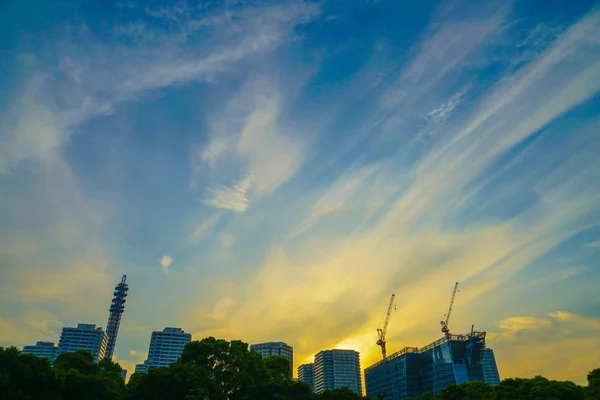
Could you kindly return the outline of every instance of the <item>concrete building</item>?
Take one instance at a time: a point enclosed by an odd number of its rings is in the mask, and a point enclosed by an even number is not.
[[[149,368],[156,367],[154,368],[166,367],[177,361],[180,357],[185,346],[191,342],[191,334],[185,332],[180,328],[167,327],[160,331],[154,331],[152,334],[148,353],[148,357],[143,364],[138,364],[135,369],[135,373],[142,373],[147,372]]]
[[[62,353],[73,352],[80,350],[87,350],[91,352],[96,362],[104,358],[107,346],[107,335],[101,328],[93,324],[78,324],[76,328],[70,327],[63,327],[58,346],[57,357]]]
[[[325,391],[345,387],[359,395],[362,395],[362,387],[360,369],[360,357],[359,353],[353,350],[343,350],[336,349],[322,351],[316,354],[313,365],[314,377],[314,392],[319,394]]]
[[[490,348],[485,348],[481,350],[481,362],[483,370],[483,381],[490,385],[495,386],[500,384],[500,378],[494,354],[493,350]]]
[[[123,275],[120,283],[116,285],[113,296],[114,296],[109,309],[110,312],[107,324],[107,336],[108,340],[107,345],[107,349],[105,354],[105,358],[112,359],[116,343],[119,328],[122,315],[124,311],[124,307],[126,300],[128,290],[128,286],[126,283],[126,275]]]
[[[314,366],[311,362],[310,364],[304,364],[298,367],[298,382],[302,382],[307,384],[312,392],[315,390],[314,385]]]
[[[54,361],[57,355],[57,351],[58,347],[55,343],[51,342],[38,341],[35,345],[28,345],[23,347],[22,354],[29,354],[44,358],[48,358],[52,362]]]
[[[293,347],[283,342],[265,342],[267,343],[253,344],[249,346],[250,350],[253,351],[258,352],[262,357],[273,356],[275,355],[280,356],[287,358],[290,362],[290,376],[292,375],[293,367]]]
[[[420,349],[414,348],[406,348],[365,369],[365,383],[367,396],[375,398],[380,394],[387,393],[387,400],[401,400],[407,397],[413,398],[428,392],[439,394],[449,385],[458,384],[474,380],[484,381],[491,384],[499,384],[499,378],[492,350],[485,347],[485,332],[472,332],[466,335],[449,335]]]

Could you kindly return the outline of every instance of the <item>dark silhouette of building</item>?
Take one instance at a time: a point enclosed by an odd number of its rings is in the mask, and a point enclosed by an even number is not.
[[[115,286],[114,295],[109,311],[110,311],[106,332],[108,339],[107,348],[105,354],[105,358],[112,359],[122,315],[124,311],[124,303],[125,305],[128,290],[128,286],[126,283],[126,275],[123,275],[121,282]]]

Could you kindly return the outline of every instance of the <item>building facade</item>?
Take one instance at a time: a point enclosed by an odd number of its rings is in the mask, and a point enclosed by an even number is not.
[[[393,400],[403,400],[407,397],[414,398],[418,397],[419,393],[419,357],[418,348],[410,347],[406,348],[389,356],[385,359],[365,369],[364,373],[365,377],[365,384],[367,396],[372,396],[376,398],[378,394],[387,394],[386,399]]]
[[[96,362],[104,358],[107,346],[107,335],[101,328],[93,324],[78,324],[76,328],[72,327],[63,327],[57,350],[57,356],[63,353],[74,352],[80,350],[86,350],[91,352]]]
[[[407,397],[415,398],[421,394],[430,392],[436,394],[441,393],[447,386],[477,380],[493,384],[499,383],[499,377],[492,350],[485,347],[485,332],[472,332],[467,335],[451,335],[443,338],[420,349],[414,348],[406,348],[365,369],[365,383],[367,395],[373,398],[386,392],[388,400],[401,400]]]
[[[362,385],[360,371],[360,357],[359,353],[353,350],[340,350],[339,349],[322,351],[316,354],[313,365],[314,377],[314,393],[320,393],[329,390],[345,387],[359,395],[362,395]]]
[[[483,348],[482,351],[481,361],[483,370],[483,380],[491,386],[495,386],[500,384],[500,378],[494,354],[493,350],[490,348]]]
[[[29,354],[34,355],[38,357],[44,358],[48,358],[50,362],[54,361],[57,355],[58,346],[55,343],[51,342],[38,341],[35,345],[28,345],[23,347],[22,354]]]
[[[281,356],[287,358],[290,362],[290,378],[293,370],[293,347],[283,342],[265,342],[267,343],[253,344],[249,346],[250,350],[253,351],[258,352],[263,358],[269,356]]]
[[[112,359],[116,343],[119,328],[122,315],[124,311],[124,307],[126,300],[128,290],[128,286],[126,283],[126,275],[123,275],[120,283],[116,285],[113,296],[114,296],[109,309],[110,312],[107,324],[107,339],[108,337],[107,348],[105,354],[105,358]]]
[[[167,327],[160,331],[154,331],[152,334],[148,353],[148,357],[143,364],[138,364],[135,369],[135,373],[142,373],[146,372],[153,367],[155,368],[166,367],[177,361],[180,357],[185,346],[191,342],[191,334],[185,332],[180,328]]]
[[[314,364],[310,363],[311,364],[304,364],[298,367],[298,382],[302,382],[307,384],[312,392],[315,390],[314,385]]]

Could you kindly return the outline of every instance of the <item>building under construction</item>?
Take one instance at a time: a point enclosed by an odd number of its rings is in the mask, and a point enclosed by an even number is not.
[[[386,400],[402,400],[407,397],[415,398],[424,393],[429,392],[439,394],[449,385],[462,383],[474,380],[478,380],[494,385],[498,384],[500,380],[492,350],[486,347],[485,340],[486,332],[472,332],[466,335],[458,335],[450,334],[420,349],[413,347],[408,347],[387,357],[381,361],[365,369],[365,383],[367,395],[374,398],[382,394],[387,394]]]
[[[440,321],[444,337],[420,349],[413,347],[407,347],[389,356],[386,352],[386,334],[394,304],[395,294],[391,296],[385,317],[381,325],[377,330],[378,338],[376,344],[381,347],[383,360],[365,369],[365,383],[367,396],[375,398],[385,394],[387,400],[403,400],[408,397],[415,398],[424,393],[440,394],[448,385],[459,384],[474,380],[482,381],[492,385],[500,384],[500,380],[493,351],[486,347],[485,337],[487,332],[477,332],[472,328],[468,335],[455,335],[450,332],[449,323],[459,284],[457,281],[453,289],[450,305],[444,319]]]

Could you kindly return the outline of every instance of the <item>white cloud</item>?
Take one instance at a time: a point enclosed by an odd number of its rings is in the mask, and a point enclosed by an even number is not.
[[[93,116],[109,113],[123,101],[137,100],[143,92],[192,80],[211,79],[217,74],[230,68],[241,60],[254,54],[272,51],[288,39],[294,26],[309,21],[319,14],[318,6],[293,2],[269,7],[249,7],[233,10],[229,8],[214,11],[214,15],[206,15],[206,10],[190,9],[187,15],[177,12],[177,6],[161,9],[161,15],[176,15],[180,18],[188,18],[190,23],[198,15],[204,15],[205,24],[180,23],[172,30],[163,31],[155,25],[138,21],[117,30],[115,38],[105,37],[108,43],[99,42],[85,29],[71,29],[68,37],[77,36],[71,42],[48,43],[60,60],[58,71],[54,71],[43,65],[43,59],[37,60],[29,58],[23,69],[30,73],[26,85],[13,100],[11,108],[0,116],[2,139],[0,147],[0,169],[6,171],[27,157],[40,157],[55,150],[69,137],[75,126]],[[122,45],[123,35],[130,35],[136,46]],[[195,40],[203,40],[200,47]],[[57,96],[61,98],[60,102],[54,101]],[[57,84],[56,77],[62,78]]]
[[[208,188],[208,197],[204,200],[206,204],[219,208],[239,212],[243,212],[247,210],[249,205],[248,193],[252,186],[252,176],[247,176],[234,184],[233,186],[228,187]]]
[[[173,258],[167,255],[163,255],[160,259],[159,261],[161,266],[162,266],[164,272],[167,274],[173,262]]]
[[[254,187],[257,196],[263,196],[271,193],[293,176],[301,163],[302,151],[302,144],[283,132],[276,122],[280,106],[276,97],[266,101],[264,105],[250,114],[240,135],[237,145],[238,153],[243,157],[247,157],[249,161],[248,168],[253,177]]]
[[[450,117],[450,116],[461,103],[463,99],[469,88],[466,88],[456,93],[446,102],[439,107],[431,111],[427,115],[428,119],[432,121],[433,123],[438,124],[442,123]]]
[[[129,353],[129,355],[133,356],[137,355],[137,351],[135,350],[130,350]]]
[[[201,222],[194,230],[189,237],[189,241],[196,244],[200,242],[206,238],[210,234],[211,230],[214,226],[221,218],[221,214],[217,212],[213,214],[209,217]]]
[[[220,208],[241,212],[246,211],[250,204],[248,193],[251,186],[253,198],[257,199],[271,194],[281,186],[292,178],[300,167],[306,150],[306,145],[295,132],[286,132],[285,125],[278,117],[282,106],[279,95],[268,80],[252,77],[247,85],[238,93],[233,98],[226,107],[226,111],[212,120],[211,139],[198,154],[192,166],[192,178],[191,187],[195,189],[201,179],[220,182],[231,180],[232,172],[241,170],[245,177],[232,186],[209,184],[207,204]]]
[[[375,172],[378,166],[369,165],[356,170],[351,170],[347,172],[342,176],[331,186],[327,190],[323,196],[317,200],[310,210],[307,216],[295,227],[291,231],[288,237],[289,239],[306,231],[316,224],[324,217],[331,214],[347,211],[348,203],[356,193]]]
[[[600,183],[597,179],[600,161],[597,156],[600,144],[595,127],[569,125],[570,151],[536,159],[535,169],[530,167],[527,153],[512,164],[503,160],[521,143],[542,129],[555,140],[565,136],[560,117],[583,102],[600,89],[600,83],[589,84],[592,75],[598,75],[597,56],[599,50],[582,31],[592,34],[600,28],[599,11],[577,23],[544,52],[516,73],[511,71],[467,108],[454,109],[456,124],[444,126],[445,132],[427,148],[419,148],[419,157],[399,151],[387,160],[367,167],[372,169],[365,178],[365,170],[352,171],[333,182],[324,196],[310,195],[317,199],[304,217],[288,231],[295,234],[312,228],[310,237],[289,249],[279,240],[272,244],[255,276],[242,282],[243,290],[221,295],[238,302],[239,306],[227,314],[218,327],[232,335],[244,334],[251,340],[269,334],[297,342],[298,356],[303,357],[352,337],[359,345],[366,332],[373,331],[382,316],[372,305],[380,301],[382,291],[395,291],[399,295],[396,334],[404,344],[424,345],[416,330],[431,332],[428,327],[435,326],[439,335],[439,319],[445,310],[449,282],[462,281],[465,294],[457,300],[457,308],[473,312],[489,292],[578,232],[599,222],[597,218],[587,218],[599,211]],[[316,228],[320,217],[348,203],[363,181],[380,180],[378,197],[386,198],[371,221],[332,239]],[[543,331],[565,316],[552,314],[550,318],[512,317],[499,322],[507,337]],[[525,207],[510,207],[516,193],[526,193],[532,198]],[[471,48],[480,43],[465,33],[457,36],[453,47],[460,47],[462,37]],[[492,211],[514,212],[510,217],[498,217],[483,207],[497,204]],[[543,139],[531,145],[541,155],[549,145]],[[497,163],[499,172],[488,179],[482,174]],[[420,46],[428,53],[443,41],[434,35],[436,43]],[[364,357],[366,363],[373,359],[377,349],[373,345]],[[427,67],[424,61],[436,56],[416,54],[420,66]],[[437,96],[432,96],[430,110],[448,102],[439,102]],[[209,310],[196,308],[190,311],[190,319]],[[411,68],[409,77],[424,79],[417,69]],[[270,323],[253,324],[268,312]],[[406,132],[398,129],[397,136],[404,138],[414,133],[414,129]],[[466,317],[456,316],[455,323],[466,327]],[[489,198],[478,198],[484,189],[490,189]],[[484,37],[492,33],[489,27],[481,30]],[[427,94],[420,88],[413,88],[419,96]],[[504,179],[518,170],[518,178]],[[491,324],[490,316],[484,316],[483,324]],[[569,278],[563,274],[553,278],[559,280]],[[492,25],[498,27],[501,22],[494,19]],[[479,192],[472,189],[484,185]],[[399,183],[398,190],[389,191]]]

